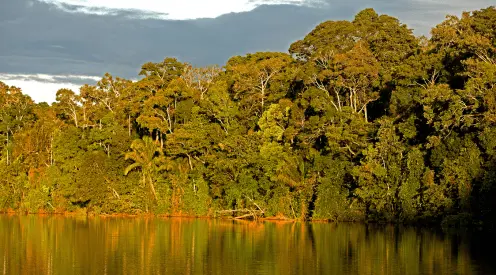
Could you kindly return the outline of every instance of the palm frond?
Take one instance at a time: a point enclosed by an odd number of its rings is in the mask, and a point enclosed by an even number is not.
[[[124,171],[124,175],[126,175],[131,171],[134,169],[141,167],[143,165],[140,163],[136,162],[132,164],[127,167],[126,168]]]

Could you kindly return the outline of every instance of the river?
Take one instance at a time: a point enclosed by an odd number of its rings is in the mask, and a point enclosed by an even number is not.
[[[426,229],[388,225],[372,225],[344,223],[259,222],[206,219],[160,218],[118,218],[23,215],[0,215],[0,274],[220,274],[224,275],[237,274],[434,274],[496,274],[495,263],[491,243],[476,235],[471,236],[449,235]]]

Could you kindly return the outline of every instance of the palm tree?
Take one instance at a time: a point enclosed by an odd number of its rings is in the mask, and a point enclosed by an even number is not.
[[[126,175],[130,172],[135,169],[140,169],[142,176],[142,184],[146,185],[148,181],[148,185],[156,201],[157,199],[157,195],[155,189],[153,177],[160,171],[166,169],[162,164],[166,163],[162,152],[157,144],[150,137],[146,136],[141,139],[137,139],[133,141],[130,147],[132,151],[125,154],[125,160],[130,159],[134,161],[134,163],[130,165],[125,169],[124,174]]]

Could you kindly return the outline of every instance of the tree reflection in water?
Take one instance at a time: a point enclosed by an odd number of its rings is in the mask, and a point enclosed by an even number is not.
[[[137,218],[101,218],[46,216],[0,216],[0,270],[5,274],[306,274],[493,274],[492,261],[483,258],[483,254],[472,249],[475,242],[461,236],[454,237],[423,229],[382,225],[276,222],[257,222],[224,220]]]

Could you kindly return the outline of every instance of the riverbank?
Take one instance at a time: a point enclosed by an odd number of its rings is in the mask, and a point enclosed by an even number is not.
[[[5,210],[0,210],[0,214],[9,215],[27,215],[50,216],[56,216],[75,217],[80,216],[110,218],[175,218],[198,219],[212,219],[235,220],[243,220],[266,221],[285,221],[292,222],[301,221],[324,222],[332,222],[329,220],[305,220],[288,218],[283,216],[263,217],[259,217],[255,219],[223,216],[199,216],[183,214],[170,214],[172,215],[165,214],[143,213],[136,214],[124,213],[110,213],[112,214],[77,211],[71,212],[67,211],[61,212],[48,212],[44,211],[34,212],[22,211],[18,211],[11,209]]]
[[[398,226],[411,226],[421,228],[425,228],[434,229],[457,234],[462,232],[473,231],[481,232],[482,231],[491,232],[495,231],[493,227],[485,227],[480,223],[474,222],[470,217],[460,216],[449,217],[441,221],[425,222],[405,222],[393,221],[361,220],[342,220],[320,219],[296,219],[283,216],[259,217],[255,219],[251,217],[245,217],[241,218],[232,216],[210,215],[201,216],[184,214],[165,214],[143,213],[110,213],[112,214],[89,212],[83,210],[77,211],[50,212],[42,211],[37,212],[19,211],[11,209],[6,210],[0,210],[0,214],[11,216],[24,216],[28,215],[41,216],[81,217],[116,218],[161,218],[172,219],[176,218],[181,219],[221,220],[244,221],[273,222],[293,223],[295,222],[326,223],[353,223],[374,225],[383,226],[391,225]]]

